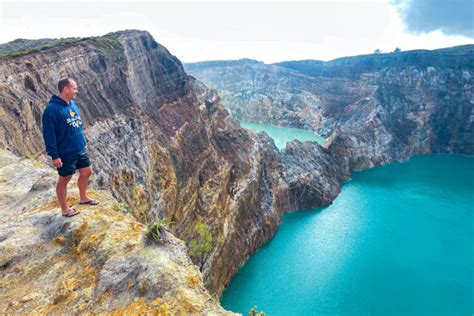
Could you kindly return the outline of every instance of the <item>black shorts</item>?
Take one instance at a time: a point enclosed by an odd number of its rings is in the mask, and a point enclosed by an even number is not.
[[[62,159],[63,166],[61,168],[57,168],[58,173],[59,175],[64,177],[69,176],[74,174],[77,169],[80,169],[88,167],[91,165],[90,160],[87,154],[85,153],[73,159]]]

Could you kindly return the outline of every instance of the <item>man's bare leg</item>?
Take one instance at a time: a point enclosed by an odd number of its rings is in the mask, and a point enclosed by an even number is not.
[[[92,173],[92,168],[93,167],[89,166],[84,168],[78,169],[79,173],[79,175],[77,183],[79,189],[80,195],[80,199],[79,203],[82,204],[89,204],[94,205],[99,204],[99,200],[92,199],[87,196],[87,189],[89,181],[89,179]]]
[[[74,211],[74,210],[70,208],[67,204],[67,185],[71,179],[72,175],[68,176],[59,176],[59,177],[56,188],[56,192],[57,196],[62,212],[63,215],[68,214]]]

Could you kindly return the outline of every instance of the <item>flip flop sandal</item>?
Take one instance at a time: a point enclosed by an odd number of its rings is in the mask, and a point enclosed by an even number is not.
[[[98,200],[92,199],[91,200],[84,202],[80,202],[78,203],[82,205],[86,204],[93,205],[98,205],[100,202]]]
[[[69,213],[62,213],[62,216],[67,217],[72,217],[77,215],[81,213],[80,212],[74,209],[73,208],[72,211],[67,212]]]

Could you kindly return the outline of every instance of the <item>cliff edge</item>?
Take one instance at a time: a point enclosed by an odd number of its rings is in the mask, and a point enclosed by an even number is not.
[[[170,232],[187,244],[198,237],[196,227],[200,222],[208,226],[212,239],[211,250],[202,261],[192,258],[203,274],[203,282],[210,293],[219,296],[246,259],[275,233],[285,211],[312,208],[329,204],[339,194],[339,182],[348,178],[349,174],[339,169],[325,149],[310,143],[293,142],[291,150],[282,155],[266,134],[254,134],[240,127],[223,106],[217,93],[186,73],[180,61],[146,32],[133,30],[113,33],[100,37],[71,40],[0,59],[0,148],[21,156],[49,162],[43,151],[41,131],[41,114],[61,77],[72,76],[79,85],[77,101],[84,123],[89,152],[93,163],[94,175],[93,184],[98,188],[110,191],[138,222],[150,223],[161,219],[174,223]]]

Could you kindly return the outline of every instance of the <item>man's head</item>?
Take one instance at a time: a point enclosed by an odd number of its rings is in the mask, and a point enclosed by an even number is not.
[[[69,101],[75,98],[78,92],[76,83],[73,79],[69,78],[62,78],[58,83],[59,96],[64,100],[69,103]]]

